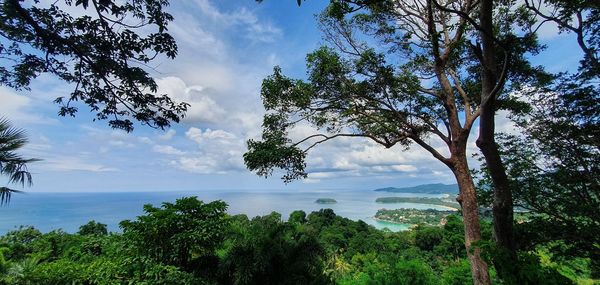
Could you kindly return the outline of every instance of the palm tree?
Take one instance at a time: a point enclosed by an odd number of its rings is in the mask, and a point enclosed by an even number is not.
[[[15,152],[27,143],[27,139],[23,130],[13,127],[10,121],[5,118],[0,118],[0,175],[4,175],[8,176],[8,183],[11,183],[31,186],[32,182],[31,174],[27,168],[27,163],[38,161],[38,159],[26,159]],[[0,205],[10,202],[11,194],[22,192],[22,191],[17,190],[6,187],[0,187]]]

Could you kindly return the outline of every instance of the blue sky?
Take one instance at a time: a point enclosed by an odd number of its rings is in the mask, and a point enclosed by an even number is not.
[[[452,175],[443,165],[415,146],[407,152],[397,148],[387,149],[359,139],[337,140],[312,151],[308,158],[309,179],[284,185],[277,175],[268,179],[258,177],[245,169],[242,159],[246,139],[259,137],[263,111],[259,93],[261,80],[270,74],[274,65],[280,65],[288,76],[305,77],[305,55],[323,43],[313,15],[323,8],[327,1],[308,1],[298,8],[294,1],[268,0],[261,4],[248,0],[231,1],[197,0],[193,1],[173,1],[169,9],[175,18],[169,29],[178,42],[180,55],[174,60],[156,62],[157,71],[153,72],[162,92],[169,94],[173,99],[190,103],[191,107],[183,122],[164,132],[140,125],[130,134],[110,129],[105,122],[93,122],[86,106],[81,106],[76,118],[57,117],[58,106],[51,102],[54,98],[68,94],[71,87],[49,76],[42,76],[35,80],[30,91],[19,92],[0,86],[0,114],[12,120],[14,125],[26,130],[31,140],[22,154],[44,160],[29,165],[34,175],[34,186],[24,190],[34,192],[162,191],[184,191],[210,189],[253,189],[276,190],[350,188],[372,189],[380,187],[410,185],[439,182],[454,183]],[[546,65],[551,72],[574,68],[580,55],[574,41],[565,35],[558,35],[554,27],[544,27],[541,39],[551,47],[533,61]],[[498,129],[510,131],[511,125],[500,115]],[[300,136],[311,130],[299,128],[294,135]]]

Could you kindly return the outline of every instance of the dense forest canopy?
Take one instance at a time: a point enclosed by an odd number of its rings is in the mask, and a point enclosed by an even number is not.
[[[172,203],[165,203],[160,207],[144,206],[145,214],[134,220],[121,222],[122,233],[107,233],[106,225],[92,221],[80,227],[79,232],[74,234],[59,230],[43,233],[31,227],[23,227],[0,237],[0,284],[274,284],[461,284],[470,284],[472,280],[464,246],[462,222],[460,216],[450,215],[443,227],[422,225],[411,231],[395,233],[377,230],[361,221],[354,221],[338,216],[331,210],[325,209],[307,214],[302,211],[293,212],[287,222],[277,213],[249,218],[244,215],[229,216],[225,212],[227,205],[220,201],[204,203],[191,196]],[[527,268],[519,278],[519,284],[570,284],[589,281],[589,259],[581,258],[554,261],[548,249],[542,247],[524,254]],[[491,225],[487,221],[482,225],[484,242],[492,242]]]

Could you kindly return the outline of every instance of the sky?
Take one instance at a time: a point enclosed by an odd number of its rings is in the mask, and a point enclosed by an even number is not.
[[[284,185],[277,172],[267,180],[245,169],[242,156],[246,149],[246,140],[260,137],[263,111],[259,93],[262,80],[271,73],[274,66],[279,65],[287,76],[298,78],[306,77],[305,55],[324,44],[314,16],[325,6],[326,1],[305,1],[300,8],[295,1],[267,0],[260,4],[247,0],[190,0],[172,2],[168,9],[175,19],[169,26],[169,31],[177,41],[180,52],[175,60],[160,60],[152,74],[159,85],[159,93],[165,93],[175,100],[190,103],[191,107],[183,121],[164,131],[138,125],[131,134],[109,128],[106,121],[95,121],[86,106],[80,104],[76,118],[57,116],[58,106],[52,102],[56,97],[68,95],[72,87],[48,75],[43,75],[33,81],[30,91],[17,91],[0,86],[0,114],[11,120],[15,126],[26,130],[30,142],[21,152],[24,156],[43,159],[29,165],[35,184],[22,190],[33,192],[105,192],[235,190],[258,190],[283,191],[325,189],[372,189],[391,186],[410,186],[427,183],[455,183],[451,171],[417,146],[404,150],[399,147],[387,149],[362,139],[351,138],[332,141],[313,149],[307,159],[309,178]],[[540,39],[550,47],[532,60],[536,63],[545,65],[550,72],[575,68],[580,57],[576,43],[568,36],[558,34],[555,27],[545,25]],[[498,116],[498,130],[510,131],[512,127],[504,114]],[[310,128],[295,129],[290,136],[298,138],[310,133]],[[472,140],[468,147],[471,154],[477,151]]]

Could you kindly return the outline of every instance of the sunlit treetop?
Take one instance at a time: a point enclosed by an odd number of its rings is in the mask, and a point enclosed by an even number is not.
[[[399,1],[333,1],[319,17],[326,45],[307,55],[307,80],[297,80],[285,76],[279,67],[275,68],[273,74],[263,81],[261,94],[267,114],[264,119],[262,140],[249,140],[245,161],[248,168],[266,177],[276,168],[287,170],[284,181],[306,177],[304,158],[307,151],[317,145],[338,137],[362,137],[388,148],[395,146],[407,148],[414,142],[445,164],[451,166],[452,159],[433,147],[432,140],[437,140],[448,146],[450,153],[460,150],[480,112],[481,96],[480,72],[481,46],[477,41],[479,32],[470,22],[453,11],[461,11],[470,17],[476,17],[476,6],[470,1],[454,1],[443,4],[429,5],[425,1],[412,4]],[[504,81],[513,84],[535,84],[544,73],[525,59],[527,53],[537,53],[540,49],[534,33],[517,33],[512,29],[515,21],[524,27],[530,18],[510,10],[508,6],[499,5],[495,25],[499,31],[495,36],[497,44],[502,47],[496,55]],[[315,128],[315,134],[293,142],[289,134],[294,127],[305,123]],[[502,108],[519,108],[508,95],[507,89],[499,85],[497,99]]]

